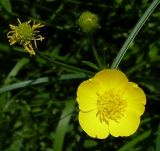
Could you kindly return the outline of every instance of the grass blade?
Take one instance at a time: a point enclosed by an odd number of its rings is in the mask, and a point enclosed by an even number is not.
[[[128,151],[137,144],[144,140],[145,139],[150,136],[151,132],[152,131],[147,131],[143,133],[144,134],[139,135],[132,140],[127,143],[118,150],[119,151]]]
[[[53,148],[54,151],[62,151],[63,149],[64,138],[66,133],[68,129],[69,123],[71,116],[70,112],[71,113],[72,113],[74,109],[74,107],[75,101],[73,100],[69,101],[66,101],[65,107],[63,111],[62,112],[61,117],[58,124],[56,131],[55,138],[55,140]]]
[[[149,7],[145,12],[141,18],[139,20],[135,26],[127,39],[124,43],[118,54],[114,60],[111,66],[111,68],[118,68],[118,66],[120,63],[125,54],[128,49],[130,45],[131,44],[138,33],[147,20],[153,12],[160,2],[160,0],[154,0]]]

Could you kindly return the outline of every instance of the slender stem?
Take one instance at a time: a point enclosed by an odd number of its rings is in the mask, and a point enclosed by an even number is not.
[[[85,73],[91,75],[95,74],[90,71],[83,69],[70,65],[63,63],[59,61],[53,60],[55,59],[50,59],[49,57],[44,55],[39,52],[38,51],[39,56],[48,61],[54,64],[55,65],[60,66],[73,71],[76,72]]]
[[[115,59],[114,60],[111,66],[111,68],[117,68],[126,52],[128,49],[130,45],[131,44],[138,33],[147,20],[153,12],[160,2],[160,0],[154,0],[148,8],[144,13],[143,15],[139,20],[135,26],[127,39],[124,43]]]
[[[97,49],[96,48],[92,37],[90,37],[91,45],[93,54],[100,69],[104,68],[103,67],[102,62],[101,64],[100,58],[97,52]]]

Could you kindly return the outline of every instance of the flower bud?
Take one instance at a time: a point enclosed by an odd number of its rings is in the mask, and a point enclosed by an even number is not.
[[[88,11],[86,11],[82,13],[77,21],[77,23],[82,31],[85,33],[93,33],[99,26],[99,20],[97,15]]]

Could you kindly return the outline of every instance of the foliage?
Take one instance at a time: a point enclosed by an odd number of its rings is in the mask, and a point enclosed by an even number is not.
[[[122,151],[140,151],[144,150],[149,151],[159,151],[160,125],[159,121],[160,95],[159,91],[160,85],[159,71],[160,67],[159,60],[160,62],[160,26],[159,28],[160,18],[159,7],[154,11],[140,31],[125,55],[119,67],[129,78],[129,80],[138,83],[143,89],[147,96],[147,101],[146,110],[141,119],[141,123],[137,132],[133,135],[129,137],[123,137],[113,138],[111,136],[104,140],[100,140],[91,138],[85,134],[80,127],[78,121],[78,109],[76,101],[76,92],[79,84],[93,75],[101,69],[110,67],[120,48],[139,19],[150,5],[152,0],[127,1],[117,0],[113,1],[109,0],[87,0],[83,1],[77,0],[16,0],[0,0],[0,17],[1,21],[0,32],[0,70],[1,83],[0,92],[0,151],[62,151],[60,150],[68,151],[72,150],[81,151],[97,151],[104,150],[111,151],[115,150]],[[6,36],[9,31],[9,24],[15,25],[18,17],[23,22],[30,20],[46,25],[40,29],[42,36],[46,38],[41,42],[37,42],[37,51],[35,56],[31,56],[22,49],[24,48],[18,45],[10,46]],[[100,28],[91,35],[87,35],[80,30],[76,22],[80,14],[86,10],[98,15]]]

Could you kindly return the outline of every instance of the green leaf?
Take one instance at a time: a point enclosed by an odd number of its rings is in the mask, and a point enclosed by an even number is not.
[[[4,151],[14,151],[12,150],[17,151],[21,151],[23,147],[23,142],[22,144],[23,139],[16,139],[18,140],[14,140],[13,143]]]
[[[49,82],[51,80],[56,80],[58,79],[56,79],[53,77],[43,77],[33,80],[29,80],[21,82],[15,83],[16,84],[6,85],[2,87],[0,87],[0,94],[5,92],[21,88],[26,87],[31,85],[35,85]],[[86,75],[83,73],[77,73],[75,74],[64,74],[60,76],[58,80],[69,80],[78,79],[86,78]]]
[[[116,0],[117,5],[118,4],[121,4],[122,2],[122,0]]]
[[[21,58],[23,59],[19,60],[12,70],[10,72],[4,83],[5,83],[5,85],[11,82],[12,78],[16,76],[18,73],[23,67],[23,66],[29,62],[29,59],[27,58]]]
[[[154,151],[159,151],[160,149],[160,126],[159,124],[158,128],[156,142],[155,141],[156,150]]]
[[[89,148],[97,146],[98,143],[94,140],[86,139],[84,143],[84,147]]]
[[[145,132],[144,133],[139,135],[132,140],[127,143],[121,147],[118,151],[128,151],[137,144],[144,140],[145,139],[150,136],[151,132],[150,130]]]
[[[2,5],[7,12],[11,13],[12,12],[12,8],[11,5],[10,0],[0,0],[1,5]]]
[[[98,66],[95,64],[89,61],[82,61],[84,64],[89,66],[93,68],[94,69],[99,70]]]
[[[66,133],[68,129],[70,119],[72,114],[71,113],[73,112],[74,108],[75,101],[73,100],[69,101],[66,101],[64,110],[62,112],[61,117],[60,119],[56,130],[54,143],[53,150],[56,151],[62,151],[63,149],[64,138]]]
[[[154,44],[150,44],[149,47],[149,57],[152,59],[158,56],[159,49],[157,45]]]
[[[159,4],[160,2],[159,0],[154,0],[147,9],[134,27],[132,31],[122,46],[120,50],[114,60],[111,66],[111,68],[116,68],[114,69],[118,68],[119,65],[125,54],[135,38],[139,32],[140,30],[148,19],[153,12]]]

